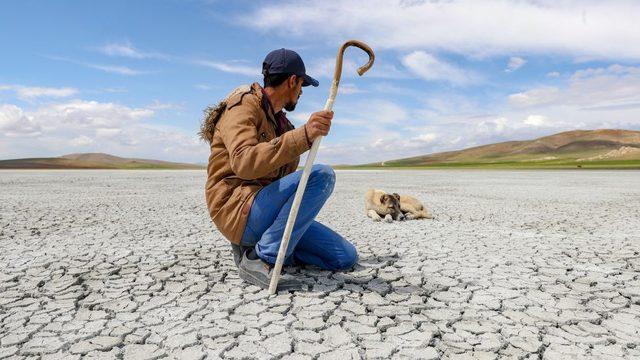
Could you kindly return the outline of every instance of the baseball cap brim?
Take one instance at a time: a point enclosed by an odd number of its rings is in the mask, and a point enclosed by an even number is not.
[[[319,82],[315,79],[306,74],[304,75],[303,76],[303,82],[302,86],[307,86],[311,85],[315,87],[319,86]]]

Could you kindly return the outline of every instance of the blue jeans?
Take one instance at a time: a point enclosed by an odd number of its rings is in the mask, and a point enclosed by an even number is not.
[[[314,220],[322,207],[333,191],[335,180],[335,173],[330,166],[317,164],[312,167],[304,194],[286,252],[284,265],[311,264],[327,270],[344,270],[352,267],[356,262],[358,258],[355,247],[336,232]],[[241,242],[242,246],[254,246],[257,254],[262,260],[271,264],[275,263],[286,224],[298,184],[301,178],[302,169],[273,182],[260,190],[255,196]]]

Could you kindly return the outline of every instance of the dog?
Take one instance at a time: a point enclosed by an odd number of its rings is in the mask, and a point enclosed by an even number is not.
[[[407,195],[400,195],[396,193],[388,194],[382,190],[374,189],[368,189],[365,195],[365,211],[366,215],[376,221],[380,221],[383,219],[387,222],[406,220],[421,219],[432,219],[433,217],[425,207],[415,198]]]
[[[383,219],[387,222],[391,222],[394,220],[403,220],[404,216],[400,208],[400,196],[397,194],[390,195],[381,190],[373,189],[368,189],[365,195],[365,211],[366,215],[375,221],[379,221]]]
[[[400,208],[404,215],[406,220],[423,219],[433,219],[433,215],[426,209],[420,201],[413,197],[406,195],[400,195]]]

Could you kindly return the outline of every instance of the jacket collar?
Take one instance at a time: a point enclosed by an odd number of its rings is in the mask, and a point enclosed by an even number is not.
[[[264,91],[263,87],[259,83],[255,82],[251,85],[254,92],[258,98],[261,105],[266,115],[277,129],[277,125],[274,112],[270,102]]]

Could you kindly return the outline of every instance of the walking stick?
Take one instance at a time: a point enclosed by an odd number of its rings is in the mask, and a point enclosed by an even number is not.
[[[298,186],[295,194],[294,199],[285,228],[270,283],[269,290],[270,295],[275,294],[277,287],[286,252],[302,198],[304,193],[309,175],[319,147],[322,136],[318,136],[313,142]],[[334,75],[329,97],[325,105],[324,110],[332,110],[341,76],[344,52],[348,46],[354,46],[359,48],[366,52],[369,56],[368,62],[357,70],[359,75],[363,75],[373,64],[375,57],[374,53],[370,47],[361,41],[355,40],[349,40],[340,47],[337,54]]]

